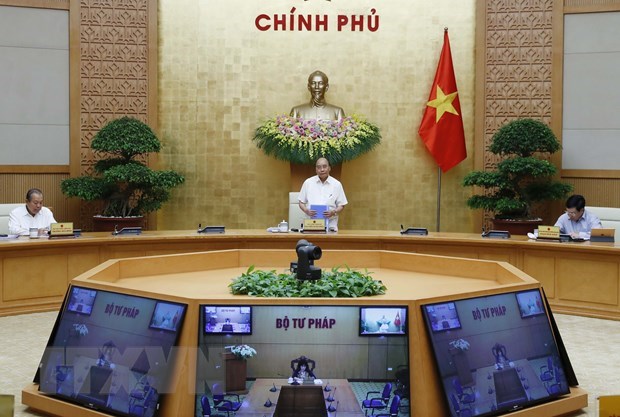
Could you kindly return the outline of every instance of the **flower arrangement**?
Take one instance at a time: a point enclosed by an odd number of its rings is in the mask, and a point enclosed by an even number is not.
[[[73,323],[73,330],[76,336],[84,336],[88,334],[88,329],[86,325],[86,324]]]
[[[281,160],[284,160],[299,164],[313,164],[318,157],[326,157],[332,165],[337,165],[345,161],[351,160],[369,151],[380,143],[381,136],[378,127],[359,116],[355,115],[338,120],[305,119],[281,115],[274,118],[269,119],[257,128],[253,139],[257,146],[267,154]]]
[[[462,339],[457,339],[450,342],[449,343],[450,347],[461,351],[465,351],[469,350],[470,346],[470,343],[465,340],[461,338]]]
[[[242,344],[244,345],[235,345],[231,347],[231,353],[233,353],[236,357],[240,359],[244,359],[244,360],[252,357],[256,355],[257,351],[255,349],[248,345]]]

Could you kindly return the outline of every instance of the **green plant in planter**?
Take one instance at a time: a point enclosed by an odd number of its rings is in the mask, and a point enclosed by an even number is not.
[[[463,186],[479,186],[488,191],[484,194],[471,196],[467,202],[468,207],[475,209],[482,209],[494,212],[497,218],[532,219],[531,209],[534,202],[563,199],[572,189],[571,185],[557,181],[552,178],[557,172],[556,167],[545,158],[561,149],[561,145],[550,128],[542,122],[531,119],[517,119],[504,125],[494,134],[489,151],[504,158],[493,171],[473,171],[463,178]]]
[[[323,271],[321,279],[315,281],[311,280],[301,281],[297,279],[296,274],[288,272],[279,274],[274,271],[267,271],[257,270],[251,265],[247,271],[235,279],[229,284],[233,295],[245,295],[261,297],[307,297],[350,298],[385,294],[386,288],[382,282],[372,279],[368,273],[364,273],[347,268],[341,271],[337,266],[330,271]]]
[[[108,217],[117,217],[140,216],[159,209],[170,197],[170,190],[184,182],[184,176],[172,170],[154,171],[138,159],[151,152],[159,152],[162,144],[149,126],[135,118],[123,117],[109,122],[96,134],[91,143],[91,148],[96,151],[106,153],[108,157],[97,161],[94,167],[94,175],[66,179],[61,182],[61,190],[67,196],[80,198],[86,201],[102,200],[104,204],[102,215]]]

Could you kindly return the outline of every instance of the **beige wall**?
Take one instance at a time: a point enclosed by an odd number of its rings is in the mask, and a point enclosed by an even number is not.
[[[160,160],[164,166],[182,171],[187,177],[186,183],[174,192],[174,198],[158,215],[158,229],[187,229],[202,224],[224,224],[230,228],[267,227],[286,217],[290,176],[288,164],[263,155],[251,141],[255,129],[265,118],[289,111],[292,106],[309,100],[305,79],[311,71],[321,68],[330,78],[329,101],[344,108],[346,112],[362,114],[381,128],[383,143],[372,152],[343,166],[341,177],[350,205],[342,216],[341,227],[353,229],[397,229],[401,223],[435,229],[438,169],[419,138],[417,131],[435,72],[443,39],[443,28],[448,25],[464,121],[469,158],[442,177],[442,231],[472,231],[472,213],[464,206],[469,191],[460,186],[461,178],[473,167],[474,42],[475,2],[400,0],[379,2],[368,0],[307,1],[277,0],[266,2],[255,0],[212,1],[196,0],[159,0],[159,132],[166,144]],[[329,31],[258,31],[253,22],[259,14],[289,14],[294,6],[296,14],[328,14]],[[380,19],[378,32],[336,30],[336,15],[368,15],[373,7]]]

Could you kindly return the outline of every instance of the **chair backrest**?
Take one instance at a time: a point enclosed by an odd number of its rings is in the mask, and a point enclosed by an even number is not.
[[[459,396],[463,394],[463,389],[458,378],[454,378],[452,381],[452,384],[455,391]]]
[[[492,352],[496,360],[496,362],[499,362],[501,358],[506,359],[507,361],[506,351],[506,347],[500,343],[496,343],[492,348]]]
[[[9,204],[0,204],[0,234],[8,234],[8,227],[9,215],[12,210],[20,206],[22,206],[26,203],[13,203]]]
[[[389,399],[391,395],[392,388],[392,384],[388,382],[389,383],[386,383],[383,389],[382,395],[382,399],[385,401],[389,401]]]
[[[596,207],[586,206],[586,210],[596,215],[601,221],[603,228],[613,228],[620,231],[620,208],[608,207]]]
[[[202,395],[200,402],[201,401],[202,412],[203,416],[210,416],[211,414],[211,409],[208,397],[206,395]]]
[[[298,198],[299,196],[299,192],[289,192],[289,209],[288,220],[289,228],[299,228],[302,223],[304,218],[306,217],[302,210],[299,207],[299,202]]]
[[[399,395],[395,395],[392,400],[390,407],[390,415],[397,415],[398,413],[401,399]]]
[[[310,373],[313,373],[316,364],[315,361],[302,355],[302,356],[299,357],[292,360],[290,365],[293,372],[295,372],[300,364],[305,363],[307,367],[307,371]]]
[[[216,405],[224,399],[224,395],[225,393],[223,387],[218,383],[214,383],[211,389],[212,394],[214,403]]]
[[[460,405],[458,399],[454,393],[453,392],[450,396],[450,400],[454,409],[454,410],[457,414],[460,410]]]

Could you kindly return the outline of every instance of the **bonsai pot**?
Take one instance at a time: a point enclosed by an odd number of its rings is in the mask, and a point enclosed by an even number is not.
[[[493,218],[493,228],[496,230],[504,230],[510,232],[511,235],[527,235],[528,232],[533,232],[533,230],[543,223],[543,218],[525,219],[509,219]]]
[[[115,226],[119,230],[125,227],[143,227],[144,221],[144,216],[118,217],[93,216],[93,231],[98,232],[103,232],[107,231],[111,232],[115,230]]]

